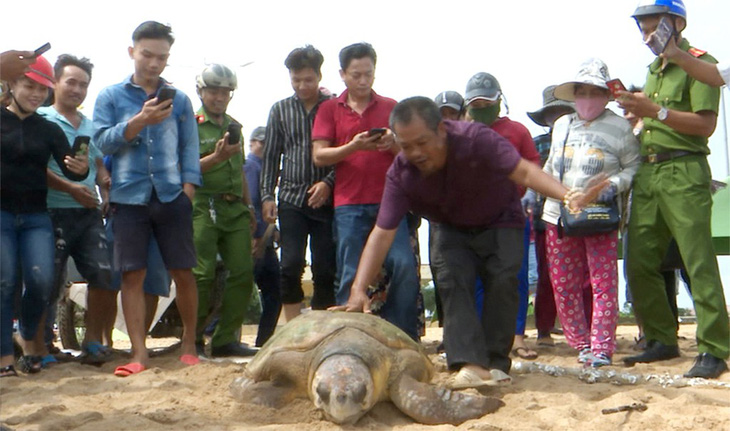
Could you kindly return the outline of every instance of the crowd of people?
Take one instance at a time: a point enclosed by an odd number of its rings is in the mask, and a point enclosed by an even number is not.
[[[465,92],[445,91],[432,98],[416,96],[398,102],[373,91],[377,54],[372,45],[362,42],[343,47],[338,58],[345,90],[337,96],[321,86],[323,54],[311,45],[293,49],[284,60],[294,94],[273,104],[266,126],[253,129],[248,157],[244,160],[241,124],[226,112],[238,84],[236,74],[224,64],[209,64],[195,77],[200,108],[162,77],[174,40],[171,27],[150,20],[136,27],[129,50],[134,73],[99,92],[92,119],[80,112],[94,69],[89,59],[62,54],[54,66],[34,52],[9,51],[2,54],[2,239],[0,377],[37,372],[56,361],[50,349],[55,306],[70,256],[89,285],[82,360],[94,365],[111,359],[111,333],[118,291],[132,348],[131,360],[113,371],[122,378],[144,371],[150,363],[145,343],[158,296],[169,296],[170,280],[175,281],[177,307],[183,323],[179,361],[193,367],[202,357],[251,356],[274,334],[281,311],[288,322],[303,311],[305,296],[302,281],[309,245],[313,284],[310,308],[377,313],[417,341],[423,332],[417,230],[421,216],[429,221],[429,254],[448,367],[455,372],[447,384],[454,389],[510,384],[512,357],[533,360],[538,354],[525,343],[531,252],[537,263],[536,323],[539,344],[551,346],[556,317],[580,364],[595,368],[613,365],[618,317],[618,249],[623,245],[632,304],[646,342],[641,353],[621,359],[626,366],[678,357],[677,322],[661,265],[674,239],[690,281],[698,322],[698,355],[687,377],[716,378],[727,370],[730,342],[728,314],[710,233],[711,198],[707,143],[716,126],[720,86],[730,78],[730,69],[681,37],[688,20],[682,1],[657,0],[639,5],[633,15],[645,41],[651,41],[662,18],[674,29],[665,51],[650,65],[643,93],[612,88],[608,66],[598,58],[587,59],[571,79],[545,87],[542,108],[527,114],[548,132],[533,139],[525,126],[508,118],[509,109],[497,77],[480,71],[467,82]],[[607,231],[570,234],[566,218],[600,205],[619,207],[624,220]],[[261,294],[263,310],[254,347],[240,342],[240,328],[255,285]],[[228,271],[219,306],[212,304],[217,265]],[[14,359],[13,319],[17,317],[21,355]],[[624,118],[606,107],[614,99],[625,112]]]

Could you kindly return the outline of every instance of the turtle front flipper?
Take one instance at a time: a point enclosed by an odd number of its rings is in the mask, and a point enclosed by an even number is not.
[[[478,418],[495,411],[504,405],[502,401],[496,398],[473,395],[460,392],[455,392],[445,388],[417,381],[410,376],[403,374],[390,387],[390,399],[400,410],[418,422],[426,424],[447,424],[458,425],[468,420]]]
[[[277,384],[271,381],[267,381],[255,382],[251,379],[246,377],[239,377],[232,382],[229,387],[232,396],[240,402],[256,404],[277,409],[285,405],[294,398],[294,392],[290,386]]]

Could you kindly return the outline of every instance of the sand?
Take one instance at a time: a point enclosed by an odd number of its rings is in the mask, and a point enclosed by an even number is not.
[[[0,420],[5,429],[18,430],[289,430],[306,431],[343,429],[447,430],[452,429],[486,431],[509,430],[637,430],[646,431],[693,430],[730,430],[730,373],[723,374],[715,386],[665,387],[656,382],[620,386],[608,383],[589,384],[570,376],[554,377],[543,374],[513,374],[515,382],[509,387],[484,389],[481,393],[502,399],[506,405],[495,413],[454,427],[450,425],[428,426],[415,423],[390,403],[380,403],[354,426],[340,427],[325,420],[308,400],[296,400],[281,410],[239,403],[229,395],[228,384],[243,372],[244,365],[229,360],[207,361],[192,367],[185,366],[177,360],[177,352],[151,358],[151,369],[129,378],[117,378],[111,373],[115,367],[126,362],[123,356],[99,368],[74,362],[57,365],[38,374],[0,380]],[[683,325],[680,329],[682,357],[657,364],[640,364],[633,368],[611,367],[615,371],[639,374],[678,375],[688,370],[697,352],[694,340],[695,325]],[[534,362],[577,368],[576,353],[558,335],[556,347],[538,347],[540,357]],[[441,335],[440,328],[429,328],[424,341],[439,372],[434,381],[442,382],[449,376],[434,348]],[[622,325],[619,329],[619,346],[615,360],[631,354],[636,328]],[[602,409],[634,404],[645,403],[647,410],[602,414]],[[528,332],[528,345],[535,347],[535,330]],[[244,335],[244,341],[252,342],[252,335]],[[152,339],[150,344],[161,343]]]

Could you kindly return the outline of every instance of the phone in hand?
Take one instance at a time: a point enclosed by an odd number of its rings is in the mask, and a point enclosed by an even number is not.
[[[381,135],[378,137],[380,137],[386,133],[387,129],[385,128],[371,128],[368,133],[368,137],[371,137]]]
[[[618,99],[620,96],[617,91],[627,91],[626,87],[623,84],[620,79],[613,79],[608,81],[607,80],[606,84],[614,99]]]
[[[72,152],[74,156],[83,155],[88,155],[88,149],[90,142],[90,137],[88,136],[80,135],[75,138],[72,148]]]
[[[231,122],[228,126],[227,131],[229,135],[228,142],[229,145],[235,145],[240,143],[241,137],[241,131],[242,125],[236,122]]]
[[[173,99],[176,93],[176,89],[169,87],[163,87],[158,90],[156,97],[158,99],[158,103],[171,99]]]
[[[655,31],[650,35],[646,43],[654,54],[658,56],[663,53],[669,40],[673,35],[674,31],[673,26],[668,16],[663,16],[660,20]]]
[[[48,42],[43,45],[35,50],[34,53],[34,58],[39,56],[51,49],[51,44]]]

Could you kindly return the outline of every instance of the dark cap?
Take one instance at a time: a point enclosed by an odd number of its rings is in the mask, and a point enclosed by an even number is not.
[[[543,107],[533,112],[527,112],[528,117],[533,120],[537,124],[546,127],[548,126],[544,118],[547,110],[558,108],[568,108],[574,111],[574,106],[569,102],[561,100],[555,98],[554,91],[556,87],[555,85],[550,85],[543,90]]]
[[[262,141],[262,143],[265,139],[266,133],[266,127],[262,126],[259,126],[254,129],[251,135],[250,140],[252,141],[256,140],[257,141]]]
[[[445,91],[440,93],[434,98],[434,102],[435,102],[439,109],[443,107],[448,107],[460,112],[463,110],[464,99],[458,92],[454,91]]]
[[[495,101],[499,99],[502,93],[500,84],[494,76],[488,73],[480,72],[470,78],[467,84],[465,96],[466,104],[469,105],[472,101],[481,99],[491,101]]]

